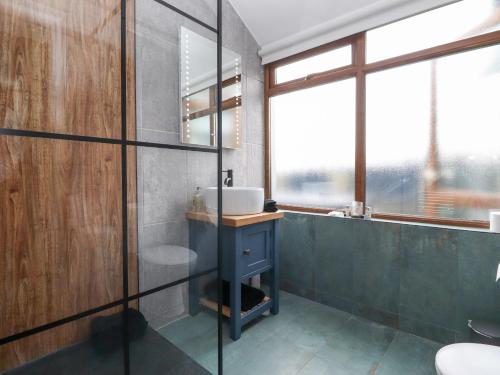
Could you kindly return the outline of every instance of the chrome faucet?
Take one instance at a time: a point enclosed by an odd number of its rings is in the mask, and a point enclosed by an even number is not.
[[[227,177],[224,179],[224,183],[223,184],[227,187],[233,187],[233,170],[231,169],[229,169],[221,172],[226,173],[227,173]]]

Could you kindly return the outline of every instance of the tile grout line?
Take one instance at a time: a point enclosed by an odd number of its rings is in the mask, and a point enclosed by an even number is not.
[[[380,365],[386,356],[390,348],[395,341],[397,336],[399,335],[399,330],[395,330],[395,334],[383,354],[373,370],[370,374],[376,374],[378,370]]]
[[[314,353],[310,353],[312,354],[311,358],[310,358],[297,370],[296,375],[300,375],[301,371],[315,358],[316,358],[316,354]]]

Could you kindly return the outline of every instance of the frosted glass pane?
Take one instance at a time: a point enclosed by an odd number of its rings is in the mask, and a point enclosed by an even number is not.
[[[327,71],[349,65],[352,63],[352,49],[350,45],[342,47],[321,54],[279,67],[276,70],[276,83],[278,84],[286,82],[313,74]]]
[[[500,29],[500,0],[465,0],[446,6],[375,29],[367,32],[367,62],[373,62],[424,49]]]
[[[183,137],[182,142],[184,143],[198,145],[211,145],[211,141],[210,131],[211,127],[210,124],[211,120],[211,116],[205,116],[190,120],[189,125],[185,120],[183,128]]]
[[[209,89],[205,89],[200,91],[184,97],[182,99],[183,103],[182,108],[182,115],[186,116],[189,111],[190,115],[200,111],[208,110],[210,107],[210,96]]]
[[[232,98],[235,97],[241,96],[241,82],[239,81],[236,83],[222,88],[222,101],[224,101]]]
[[[354,197],[355,123],[355,79],[350,79],[286,94],[271,98],[272,158],[272,197],[282,204],[288,204],[317,207],[342,207],[350,203]]]
[[[231,108],[222,112],[222,146],[225,148],[239,149],[241,146],[241,106]]]
[[[367,78],[367,204],[373,206],[377,212],[383,212],[451,218],[488,220],[488,209],[500,207],[500,106],[498,100],[500,96],[500,45],[371,74]]]

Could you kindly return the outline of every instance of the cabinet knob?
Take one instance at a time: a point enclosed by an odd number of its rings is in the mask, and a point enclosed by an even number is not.
[[[245,249],[244,251],[243,249],[243,254],[248,256],[249,255],[251,254],[251,249]]]

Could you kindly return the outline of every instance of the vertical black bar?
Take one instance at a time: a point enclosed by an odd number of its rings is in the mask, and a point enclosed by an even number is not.
[[[222,291],[223,287],[222,280],[222,236],[223,232],[222,207],[222,104],[222,17],[222,0],[217,0],[217,149],[218,153],[217,164],[218,209],[218,247],[217,258],[218,270],[217,274],[218,288],[218,371],[219,375],[223,375],[223,356],[222,307]]]
[[[127,137],[127,20],[126,16],[127,10],[127,0],[121,0],[121,120],[121,137],[122,141],[121,148],[121,164],[122,216],[122,251],[123,295],[122,331],[124,362],[124,373],[128,375],[130,371],[129,354],[128,325],[128,310],[129,304],[128,299],[129,295],[128,266],[128,206],[127,149],[126,141]]]
[[[122,233],[122,248],[123,298],[74,315],[8,336],[0,338],[0,346],[40,333],[121,305],[123,309],[122,321],[125,374],[130,374],[129,340],[128,335],[128,314],[129,300],[138,300],[142,294],[129,295],[128,226],[128,200],[127,145],[158,148],[163,148],[212,153],[218,152],[218,197],[219,201],[218,212],[218,291],[219,295],[218,308],[218,347],[219,373],[222,374],[222,281],[221,277],[222,257],[222,134],[222,113],[221,109],[222,81],[222,38],[217,30],[172,6],[168,5],[163,0],[155,0],[189,19],[218,34],[218,71],[217,75],[218,81],[217,89],[218,121],[217,127],[218,137],[218,150],[200,147],[165,144],[127,140],[127,0],[121,0],[120,19],[120,35],[121,51],[120,55],[121,71],[121,139],[102,137],[86,136],[73,134],[23,130],[24,129],[9,129],[0,127],[0,135],[87,142],[121,145]],[[218,29],[222,30],[222,2],[218,0],[217,9],[217,19]],[[216,271],[212,269],[191,277],[197,277]],[[168,287],[164,285],[157,288],[162,290]],[[149,295],[148,290],[144,294]]]

